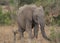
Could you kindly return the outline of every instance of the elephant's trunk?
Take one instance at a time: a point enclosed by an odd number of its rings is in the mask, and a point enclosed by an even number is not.
[[[42,35],[45,39],[46,39],[50,41],[51,41],[46,35],[44,28],[44,26],[40,25],[41,29],[40,27]]]

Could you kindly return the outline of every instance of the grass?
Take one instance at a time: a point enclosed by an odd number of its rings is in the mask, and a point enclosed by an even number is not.
[[[14,42],[13,38],[14,39],[13,31],[17,30],[19,28],[16,26],[0,26],[0,43],[5,43],[3,42],[8,43],[13,43]],[[44,43],[50,43],[48,41],[43,38],[40,31],[39,31],[38,35],[38,39],[34,39],[33,38],[32,43],[41,43],[39,42]],[[17,34],[16,38],[16,42],[19,43],[20,43],[19,34]],[[25,37],[25,43],[27,43],[27,39],[28,41],[27,36],[27,32],[24,33]],[[46,29],[46,31],[45,29],[47,36],[49,34],[49,30],[48,29],[49,27],[45,27]]]

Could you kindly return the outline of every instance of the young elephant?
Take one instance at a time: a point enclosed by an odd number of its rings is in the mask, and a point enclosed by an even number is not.
[[[20,37],[23,38],[24,37],[23,33],[25,32],[23,31],[27,31],[29,35],[30,40],[32,37],[32,28],[34,28],[34,37],[36,37],[37,39],[39,24],[41,28],[40,27],[42,35],[45,39],[50,40],[49,37],[48,39],[45,33],[44,27],[45,27],[44,14],[44,12],[42,6],[38,7],[35,5],[25,5],[21,7],[20,7],[18,11],[17,12],[17,20],[16,18],[18,25],[19,29],[18,30],[20,33]]]

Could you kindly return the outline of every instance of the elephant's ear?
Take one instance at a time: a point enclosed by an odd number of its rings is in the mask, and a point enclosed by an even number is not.
[[[44,11],[43,6],[39,6],[39,11],[40,9],[41,15],[45,16],[44,15]]]

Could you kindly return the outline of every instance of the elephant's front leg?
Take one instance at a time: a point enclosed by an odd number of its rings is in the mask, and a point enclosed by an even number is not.
[[[39,25],[37,24],[35,24],[34,31],[34,37],[37,38],[38,37],[38,33]]]
[[[19,27],[17,31],[13,32],[14,34],[14,43],[16,43],[16,34],[19,33],[20,35],[21,36],[17,39],[19,39],[23,41],[22,39],[24,38],[24,33],[23,35],[24,30],[23,32],[22,28]]]
[[[19,30],[20,38],[20,42],[23,43],[24,43],[24,36],[23,32],[24,34],[23,28],[19,27],[18,32]]]
[[[31,21],[27,20],[26,23],[26,30],[28,34],[28,43],[31,43],[32,39],[32,26],[30,25],[32,25]]]

